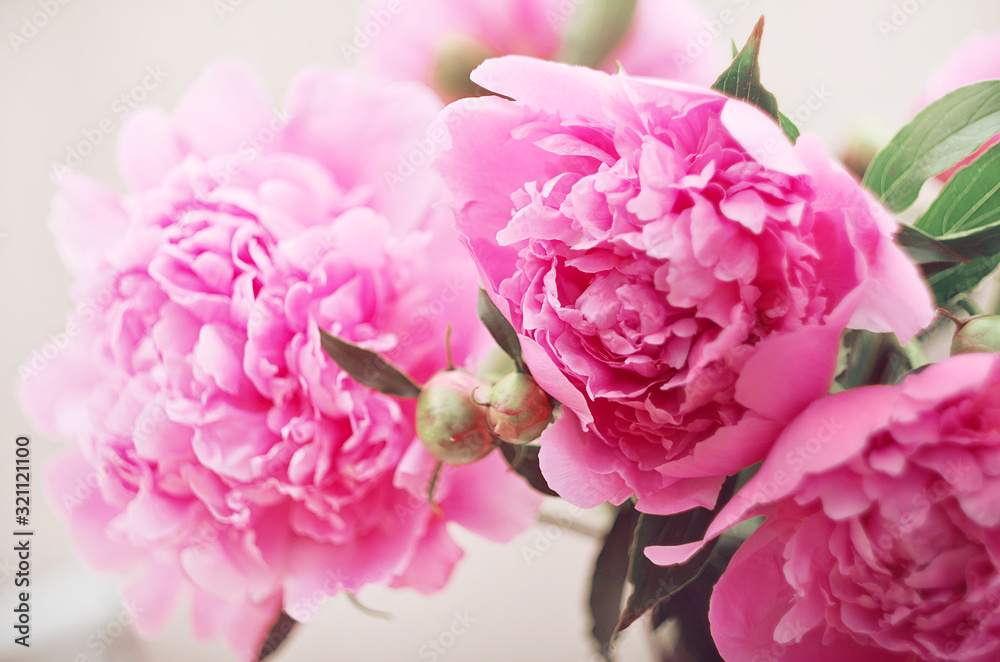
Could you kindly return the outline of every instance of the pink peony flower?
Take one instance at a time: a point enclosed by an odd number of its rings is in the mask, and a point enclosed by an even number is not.
[[[808,407],[780,437],[758,473],[720,514],[709,531],[710,536],[745,518],[764,513],[768,518],[738,551],[714,591],[710,611],[713,636],[725,660],[779,659],[785,662],[869,661],[874,662],[994,662],[1000,653],[1000,355],[975,354],[952,357],[897,385],[863,387],[827,397]],[[657,562],[677,560],[676,549],[660,548],[646,553]]]
[[[1000,31],[988,34],[978,33],[974,34],[955,50],[950,55],[930,76],[919,98],[914,112],[918,112],[934,101],[961,87],[983,81],[1000,78]],[[940,179],[946,181],[959,169],[970,163],[1000,140],[1000,133],[988,141],[974,153],[940,175]]]
[[[422,81],[436,88],[448,101],[459,97],[450,90],[442,88],[438,79],[442,67],[456,67],[462,77],[486,57],[514,54],[557,60],[565,49],[567,36],[584,10],[582,0],[369,0],[350,41],[340,45],[348,63],[357,58],[364,70],[395,79]],[[655,76],[710,85],[727,65],[728,39],[723,37],[723,23],[717,19],[710,19],[703,8],[691,0],[638,0],[629,31],[600,65],[610,73],[620,63],[630,74]]]
[[[512,99],[482,98],[455,102],[444,112],[454,143],[436,161],[452,192],[458,227],[480,267],[486,289],[519,333],[526,361],[539,384],[563,405],[563,416],[542,436],[542,470],[552,488],[580,507],[637,496],[640,511],[665,514],[714,503],[723,478],[762,459],[785,422],[829,389],[844,326],[898,334],[903,342],[933,318],[930,297],[914,266],[891,241],[897,223],[806,135],[793,149],[776,124],[755,108],[709,90],[509,56],[484,63],[473,75],[478,83]]]
[[[163,627],[182,587],[192,589],[196,635],[224,635],[242,658],[251,660],[281,608],[298,620],[307,620],[323,597],[377,583],[431,593],[443,587],[462,552],[445,528],[452,521],[491,540],[505,541],[530,526],[540,498],[495,455],[475,464],[443,471],[435,495],[443,514],[437,517],[426,497],[434,462],[414,436],[414,405],[357,385],[322,352],[317,326],[383,354],[420,382],[445,365],[445,324],[453,323],[455,357],[472,359],[485,349],[475,316],[475,270],[432,206],[442,188],[430,169],[415,170],[407,181],[385,177],[424,134],[441,105],[435,95],[418,85],[368,82],[355,75],[315,69],[302,73],[291,86],[284,114],[273,115],[261,82],[243,64],[224,62],[212,67],[184,98],[173,118],[156,110],[139,111],[122,130],[119,151],[122,174],[133,192],[120,196],[79,175],[68,174],[51,218],[61,247],[77,278],[73,341],[46,366],[24,366],[20,395],[24,409],[46,431],[76,444],[50,467],[49,495],[69,522],[84,557],[99,569],[131,571],[127,595],[138,604],[137,629],[149,636]]]

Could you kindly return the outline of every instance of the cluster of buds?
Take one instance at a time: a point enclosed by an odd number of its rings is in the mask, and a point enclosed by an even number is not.
[[[319,330],[323,351],[357,382],[382,393],[399,397],[416,399],[416,433],[428,453],[438,461],[428,489],[428,500],[436,507],[433,495],[442,464],[465,465],[482,459],[501,443],[522,446],[538,439],[553,420],[555,402],[535,382],[524,363],[516,333],[484,291],[480,291],[479,316],[499,347],[493,359],[486,359],[480,376],[454,367],[450,349],[450,326],[446,343],[448,350],[448,368],[436,373],[422,386],[374,352]]]
[[[496,444],[497,440],[519,445],[534,442],[553,419],[553,403],[546,393],[538,386],[530,375],[517,371],[511,372],[490,386],[480,378],[465,371],[451,369],[436,373],[423,387],[417,401],[416,426],[418,436],[429,453],[440,461],[455,465],[467,464],[485,457]],[[482,401],[478,399],[484,392],[488,393],[488,400]]]

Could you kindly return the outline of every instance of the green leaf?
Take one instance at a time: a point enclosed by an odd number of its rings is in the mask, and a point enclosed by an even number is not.
[[[512,470],[523,478],[537,491],[548,496],[560,496],[551,489],[541,472],[539,462],[539,447],[531,445],[516,445],[501,441],[497,443],[505,459]]]
[[[331,358],[358,383],[385,394],[406,398],[417,398],[422,389],[407,376],[376,353],[340,339],[319,328],[322,347],[326,353]]]
[[[734,38],[731,38],[731,51],[732,53],[731,58],[735,59],[739,54],[739,49],[736,42]]]
[[[589,599],[590,611],[593,620],[592,635],[600,653],[606,660],[612,659],[611,646],[620,616],[622,598],[630,564],[630,555],[631,543],[639,515],[630,501],[626,501],[620,508],[613,524],[604,540],[602,548],[595,562]]]
[[[967,292],[974,288],[1000,265],[1000,253],[978,258],[967,264],[960,264],[945,270],[932,274],[926,278],[933,291],[939,305],[944,305],[959,295]]]
[[[965,257],[923,230],[906,224],[901,224],[896,236],[897,243],[906,250],[915,263],[920,264],[943,263],[953,264],[968,261]]]
[[[915,260],[920,263],[940,305],[973,288],[994,270],[1000,261],[997,257],[1000,252],[1000,143],[989,149],[972,163],[956,172],[928,209],[913,226],[903,226],[896,238]]]
[[[701,662],[724,662],[716,647],[712,636],[708,617],[710,600],[714,587],[721,577],[742,541],[727,534],[720,537],[719,542],[710,560],[700,575],[683,589],[667,600],[662,601],[652,610],[650,626],[654,631],[668,620],[674,620],[679,626],[679,643],[689,654],[689,658]]]
[[[562,39],[562,47],[555,59],[563,62],[597,68],[601,68],[605,61],[617,48],[628,33],[632,25],[637,0],[582,0],[582,3],[578,0]]]
[[[937,238],[940,242],[960,255],[966,260],[989,256],[1000,251],[1000,221],[991,225],[965,232],[955,233]]]
[[[271,626],[259,650],[256,658],[257,662],[262,662],[278,650],[285,640],[298,624],[298,622],[289,616],[283,609],[279,614],[275,622]]]
[[[765,19],[761,16],[754,28],[744,48],[736,54],[729,68],[717,79],[712,88],[734,98],[745,101],[758,107],[777,121],[790,140],[794,143],[800,132],[790,120],[779,112],[776,98],[760,82],[759,54]],[[735,51],[735,41],[733,47]]]
[[[530,374],[523,360],[520,344],[517,334],[513,327],[496,306],[485,290],[480,289],[477,306],[478,310],[478,316],[498,345],[512,358],[518,371]]]
[[[960,88],[929,105],[907,124],[873,160],[862,182],[890,209],[897,212],[907,208],[916,200],[923,184],[926,180],[944,171],[975,151],[990,138],[1000,132],[1000,79],[978,83]]]
[[[800,135],[800,132],[792,121],[782,113],[779,112],[779,122],[782,129],[792,142],[794,144]]]
[[[775,97],[761,85],[759,63],[758,59],[764,24],[763,15],[755,26],[745,46],[736,56],[728,69],[717,79],[712,88],[734,98],[746,101],[758,107],[777,121],[779,121],[777,102]]]
[[[629,579],[634,589],[627,602],[618,624],[617,632],[627,628],[655,605],[677,593],[698,577],[708,562],[717,543],[717,538],[705,544],[703,548],[685,563],[666,567],[656,565],[646,557],[643,550],[650,545],[677,545],[702,539],[710,523],[733,494],[736,478],[731,476],[724,483],[715,509],[711,511],[700,507],[674,515],[666,516],[642,514],[636,527],[631,552]]]
[[[847,350],[847,366],[843,373],[837,376],[836,385],[843,390],[874,384],[895,384],[901,375],[915,368],[922,353],[917,346],[901,347],[894,334],[888,333],[874,333],[863,330],[853,330],[845,332],[842,341]]]
[[[935,237],[964,233],[1000,222],[1000,143],[992,147],[970,164],[956,172],[928,209],[913,225]]]

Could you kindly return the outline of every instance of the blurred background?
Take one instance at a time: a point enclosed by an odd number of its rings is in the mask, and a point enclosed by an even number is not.
[[[13,394],[19,363],[63,329],[71,307],[69,274],[58,259],[46,221],[54,186],[50,170],[99,126],[113,126],[82,155],[77,169],[122,190],[115,166],[115,130],[120,124],[122,103],[158,105],[170,110],[211,61],[224,56],[239,56],[254,64],[270,88],[276,106],[295,72],[307,64],[347,67],[342,46],[352,42],[359,23],[360,0],[170,0],[1,0],[0,5],[0,239],[0,306],[3,328],[0,355],[0,513],[12,507],[14,440],[19,435],[30,436],[33,462],[32,648],[15,647],[10,623],[15,593],[12,527],[0,527],[0,659],[93,662],[108,660],[155,662],[181,659],[232,660],[234,656],[222,642],[196,643],[191,637],[187,610],[179,610],[165,634],[152,643],[137,639],[128,628],[128,616],[117,594],[117,578],[94,575],[76,560],[65,525],[53,516],[42,495],[42,468],[64,446],[33,431],[16,405]],[[342,599],[329,600],[312,623],[299,629],[275,661],[544,660],[551,662],[590,662],[586,592],[598,541],[564,526],[541,523],[510,545],[500,546],[461,536],[467,554],[446,590],[429,599],[408,591],[368,590],[360,596],[367,605],[393,614],[392,620],[373,619]],[[854,135],[865,134],[882,143],[906,122],[929,73],[952,50],[975,31],[1000,31],[1000,4],[993,0],[841,0],[835,3],[770,0],[702,0],[710,18],[705,43],[728,49],[730,36],[741,46],[761,13],[768,18],[761,58],[763,81],[802,130],[818,133],[831,151],[840,154]],[[647,662],[655,659],[640,625],[633,628],[619,648],[623,662]],[[602,513],[579,513],[553,502],[546,507],[552,517],[585,529],[604,526]],[[403,1],[397,21],[420,9],[418,0]]]

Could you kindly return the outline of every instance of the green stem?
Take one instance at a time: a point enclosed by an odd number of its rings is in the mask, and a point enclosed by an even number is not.
[[[428,501],[436,516],[441,517],[443,513],[439,505],[434,500],[434,494],[441,471],[443,465],[443,461],[438,461],[431,478],[428,490]]]

